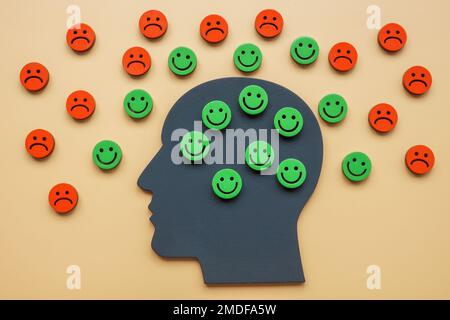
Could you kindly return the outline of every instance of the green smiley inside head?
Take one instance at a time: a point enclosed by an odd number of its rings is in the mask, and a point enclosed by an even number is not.
[[[256,70],[261,66],[262,60],[262,54],[259,48],[253,44],[247,43],[239,46],[235,51],[233,56],[234,64],[240,71],[245,72],[252,72]]]
[[[284,107],[277,112],[274,118],[274,125],[279,134],[285,137],[293,137],[300,133],[303,127],[303,118],[301,114],[297,109],[290,107]]]
[[[267,92],[261,87],[256,85],[249,85],[242,90],[239,96],[239,104],[242,110],[246,113],[250,115],[257,115],[263,112],[266,108],[268,106],[269,100]]]
[[[192,162],[196,162],[201,160],[205,158],[208,153],[210,149],[210,144],[208,139],[206,135],[201,132],[197,131],[192,131],[185,134],[182,139],[180,143],[180,149],[183,156],[187,159]]]
[[[176,75],[180,76],[184,76],[188,75],[194,71],[197,65],[197,58],[194,52],[190,49],[186,47],[178,47],[173,50],[169,55],[168,61],[169,69]]]
[[[144,90],[140,89],[136,89],[129,92],[126,96],[123,103],[126,113],[132,118],[137,119],[141,119],[149,115],[152,110],[153,106],[153,102],[152,98],[149,93]]]
[[[319,55],[319,47],[317,42],[313,38],[307,37],[300,37],[293,41],[290,51],[292,57],[294,61],[301,65],[308,65],[314,63],[317,59]]]
[[[215,130],[221,130],[227,127],[231,121],[232,115],[231,109],[226,103],[222,101],[214,100],[205,105],[202,111],[202,120],[204,125],[210,129]]]
[[[296,159],[287,159],[281,162],[277,170],[277,178],[279,182],[282,186],[286,188],[291,189],[299,188],[305,181],[307,176],[307,172],[305,167],[303,163]]]
[[[273,149],[271,145],[264,141],[255,141],[248,146],[245,153],[245,160],[247,165],[252,169],[256,171],[262,171],[267,169],[271,167],[273,163],[275,158],[275,154]]]
[[[241,177],[238,172],[232,169],[223,169],[217,172],[214,176],[212,180],[212,187],[215,194],[219,197],[223,199],[228,200],[237,197],[241,191],[243,183]]]

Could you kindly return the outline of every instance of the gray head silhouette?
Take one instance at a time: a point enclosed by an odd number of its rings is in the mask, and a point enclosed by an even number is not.
[[[196,258],[200,262],[205,282],[209,284],[258,283],[296,283],[305,281],[300,256],[297,233],[298,217],[315,189],[321,172],[323,153],[322,135],[316,118],[306,103],[290,90],[271,82],[249,78],[225,78],[207,82],[196,87],[185,94],[176,102],[167,117],[162,134],[162,147],[140,176],[138,184],[141,188],[152,193],[152,200],[149,207],[152,213],[151,220],[156,228],[151,247],[159,255],[166,258]],[[194,128],[194,121],[201,121],[202,108],[211,100],[221,100],[228,104],[232,112],[232,120],[227,129],[274,129],[273,119],[279,109],[288,106],[300,110],[305,123],[300,134],[293,138],[279,137],[279,161],[289,158],[296,158],[303,162],[307,170],[307,179],[300,188],[292,190],[285,189],[278,182],[276,176],[258,174],[243,163],[225,164],[176,164],[172,161],[173,151],[179,147],[179,140],[173,142],[171,137],[174,130],[183,128],[191,132]],[[214,195],[210,182],[217,170],[231,167],[241,175],[244,187],[238,197],[232,200],[222,200]],[[259,116],[249,116],[240,109],[238,99],[241,89],[252,84],[259,85],[267,91],[269,98],[269,107]]]

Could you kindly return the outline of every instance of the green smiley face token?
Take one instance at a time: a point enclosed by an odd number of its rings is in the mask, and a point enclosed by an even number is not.
[[[230,123],[232,118],[232,114],[231,110],[227,104],[222,101],[214,100],[205,105],[202,111],[202,120],[204,125],[210,129],[215,130],[221,130],[226,128]]]
[[[348,108],[346,100],[341,96],[337,94],[329,94],[322,99],[319,104],[318,109],[320,117],[325,121],[332,124],[335,124],[340,122],[346,117]]]
[[[94,163],[102,170],[110,170],[116,168],[120,164],[122,157],[122,153],[121,149],[118,144],[112,141],[107,140],[103,140],[96,144],[93,150],[92,154]]]
[[[279,134],[285,137],[293,137],[300,133],[303,127],[303,118],[301,114],[297,109],[290,107],[284,107],[277,112],[274,118],[274,125]]]
[[[246,150],[245,157],[246,164],[252,169],[256,171],[262,171],[267,169],[272,166],[275,156],[274,150],[270,144],[264,141],[255,141],[248,146]]]
[[[267,92],[261,87],[256,85],[249,85],[242,90],[239,96],[239,104],[242,110],[246,113],[250,115],[257,115],[261,113],[265,110],[268,105],[269,100]]]
[[[307,176],[307,172],[305,167],[303,163],[296,159],[287,159],[281,162],[277,170],[277,178],[279,182],[282,186],[286,188],[291,189],[299,188],[305,181]]]
[[[210,144],[208,139],[206,135],[201,132],[196,131],[192,131],[185,134],[182,139],[180,143],[180,147],[182,155],[187,159],[192,162],[196,162],[201,160],[205,158],[208,153],[210,149]]]
[[[173,50],[169,55],[168,61],[169,69],[176,75],[181,76],[185,76],[191,74],[195,69],[197,65],[197,58],[194,52],[190,49],[186,47],[178,47]]]
[[[301,65],[308,65],[314,63],[317,59],[319,55],[319,47],[317,42],[313,38],[307,37],[300,37],[293,41],[290,51],[291,56],[295,62]]]
[[[261,66],[263,56],[259,48],[253,44],[247,43],[239,46],[235,51],[233,57],[234,63],[237,68],[241,71],[247,73],[255,71]]]
[[[227,200],[237,197],[241,191],[243,185],[241,177],[238,172],[232,169],[222,169],[215,174],[212,180],[212,187],[214,192],[219,198]]]
[[[144,90],[140,89],[136,89],[129,92],[126,96],[123,103],[126,112],[131,118],[136,119],[140,119],[144,118],[149,115],[152,110],[153,106],[153,102],[152,98],[149,93]]]
[[[370,158],[366,154],[359,152],[353,152],[345,157],[342,163],[342,170],[346,178],[353,182],[359,182],[364,180],[368,178],[371,172],[372,167]]]

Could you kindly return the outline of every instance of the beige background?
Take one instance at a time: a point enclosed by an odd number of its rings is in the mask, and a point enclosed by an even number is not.
[[[449,130],[450,108],[448,101],[450,4],[447,0],[307,1],[92,1],[21,0],[1,1],[0,16],[2,46],[0,64],[0,84],[2,100],[1,132],[0,255],[0,298],[164,298],[273,298],[278,299],[345,298],[450,298],[450,208],[449,199],[450,161]],[[153,230],[147,207],[150,197],[136,187],[136,178],[161,145],[160,134],[165,117],[173,103],[190,88],[213,78],[239,75],[232,63],[232,52],[242,42],[255,42],[264,52],[264,66],[252,76],[276,82],[298,93],[315,110],[320,97],[330,92],[343,93],[350,105],[349,117],[338,127],[330,127],[321,122],[325,146],[323,173],[316,192],[302,214],[298,226],[306,284],[298,286],[207,287],[204,283],[197,261],[164,261],[149,248]],[[377,45],[377,32],[366,27],[366,8],[373,3],[380,5],[383,23],[397,20],[408,30],[408,46],[397,56],[386,55]],[[81,6],[83,20],[91,25],[97,33],[97,43],[87,55],[75,55],[65,44],[66,7],[72,2]],[[340,162],[347,153],[356,150],[367,151],[373,162],[373,173],[366,183],[351,186],[340,173]],[[74,183],[80,194],[80,203],[72,215],[63,217],[52,212],[47,202],[47,193],[53,185],[63,181]],[[431,175],[419,179],[409,173],[403,163],[404,152],[411,146],[420,143],[432,146],[438,161]],[[327,52],[334,43],[343,40],[351,42],[359,49],[360,60],[354,72],[345,76],[334,73],[327,63]],[[106,138],[116,140],[124,150],[124,161],[114,173],[102,173],[91,161],[91,151],[96,142]],[[383,101],[397,106],[400,119],[397,129],[389,136],[376,135],[367,125],[367,113],[372,106]],[[400,80],[404,71],[415,64],[425,64],[433,73],[434,83],[429,95],[414,99],[403,90]],[[130,90],[140,87],[150,90],[156,105],[150,117],[139,123],[128,118],[122,107],[123,96]],[[166,61],[169,51],[179,45],[189,46],[197,52],[200,65],[191,77],[179,80],[169,72]],[[55,151],[46,161],[36,161],[27,155],[23,143],[28,131],[40,127],[50,130],[58,141]],[[86,89],[96,97],[97,113],[86,123],[74,122],[65,112],[65,98],[76,89]],[[50,85],[40,94],[33,95],[23,90],[17,78],[23,64],[35,60],[47,65],[51,75]],[[132,79],[122,71],[121,57],[127,47],[142,45],[152,54],[153,65],[149,73],[139,80]],[[290,42],[302,34],[317,38],[322,51],[316,64],[306,69],[297,67],[289,57]],[[272,41],[262,40],[253,29],[254,16],[267,6],[277,8],[284,16],[285,28],[280,37]],[[139,33],[137,25],[141,13],[153,7],[164,11],[169,19],[169,31],[160,41],[150,42]],[[209,47],[199,36],[198,26],[202,18],[209,13],[223,14],[230,26],[230,33],[224,44]],[[372,292],[366,288],[366,268],[374,263],[382,269],[382,290]],[[80,265],[82,273],[82,290],[66,289],[66,267],[73,264]]]

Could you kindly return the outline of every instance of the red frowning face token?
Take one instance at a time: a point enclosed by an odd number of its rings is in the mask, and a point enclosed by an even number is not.
[[[228,33],[228,25],[226,20],[221,16],[216,14],[212,14],[205,17],[202,21],[200,25],[200,33],[204,40],[210,43],[217,43],[223,41],[226,37]]]
[[[378,34],[378,41],[381,47],[387,51],[392,52],[396,52],[402,49],[405,45],[407,41],[407,34],[404,28],[398,24],[394,23],[389,23],[380,30]]]
[[[403,77],[403,85],[408,92],[415,95],[420,95],[424,94],[431,88],[432,82],[432,77],[430,72],[425,68],[421,66],[414,66],[406,71]]]
[[[93,29],[88,25],[84,23],[80,23],[82,24],[77,24],[67,30],[66,39],[67,43],[71,49],[77,52],[84,52],[90,49],[94,44],[96,39],[96,35]]]
[[[66,109],[70,116],[76,120],[83,120],[91,116],[95,110],[96,105],[94,97],[89,93],[83,90],[79,90],[70,94],[67,99],[66,104]]]
[[[272,38],[278,36],[282,32],[283,26],[283,18],[280,13],[275,10],[271,9],[267,9],[260,12],[257,16],[255,20],[255,27],[258,33],[262,36],[266,38]]]
[[[164,35],[167,30],[168,26],[168,22],[166,16],[161,12],[157,10],[150,10],[142,14],[139,21],[139,28],[142,34],[146,37],[150,39],[155,39],[160,37]]]
[[[341,72],[345,72],[349,71],[354,68],[356,64],[358,59],[358,55],[357,51],[354,46],[349,43],[343,42],[338,43],[332,47],[329,53],[329,62],[332,67],[336,70]]]
[[[41,159],[46,157],[50,155],[53,151],[55,144],[54,138],[51,133],[45,130],[41,129],[35,129],[28,134],[26,138],[25,143],[26,151],[33,157],[37,159]]]
[[[78,194],[76,189],[71,185],[66,183],[62,183],[54,186],[50,191],[48,196],[48,200],[50,205],[56,212],[60,214],[64,214],[68,213],[76,207],[78,200]]]
[[[25,65],[22,69],[20,73],[20,80],[24,88],[29,91],[34,92],[39,91],[45,88],[49,81],[49,73],[47,69],[41,64],[36,62],[32,62]]]
[[[150,69],[151,65],[151,58],[148,52],[144,48],[140,47],[132,47],[125,52],[122,59],[122,63],[123,67],[127,73],[133,76],[140,76],[146,73]]]
[[[429,147],[422,145],[416,145],[408,150],[405,157],[406,165],[410,171],[416,174],[421,175],[425,174],[432,170],[435,162],[435,158],[433,152]]]
[[[394,107],[386,103],[382,103],[377,105],[373,107],[369,113],[369,122],[372,128],[378,132],[383,133],[387,133],[394,129],[398,121],[398,115]]]

